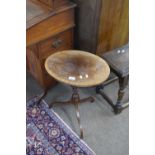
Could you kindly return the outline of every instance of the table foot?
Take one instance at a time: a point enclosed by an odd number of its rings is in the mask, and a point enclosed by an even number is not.
[[[76,115],[77,120],[79,125],[80,131],[80,137],[82,140],[84,136],[83,135],[83,128],[81,124],[80,116],[79,107],[79,103],[75,103]]]
[[[46,97],[47,93],[47,91],[46,89],[40,97],[36,104],[39,105],[41,101],[42,100]]]
[[[83,99],[81,99],[79,101],[79,103],[90,102],[94,102],[96,100],[91,96]]]
[[[115,105],[114,108],[114,113],[116,114],[120,114],[125,108],[129,107],[129,103],[127,102],[128,103],[124,103],[121,105]]]
[[[70,100],[68,101],[55,101],[50,103],[49,108],[51,108],[56,104],[69,104],[73,102]]]

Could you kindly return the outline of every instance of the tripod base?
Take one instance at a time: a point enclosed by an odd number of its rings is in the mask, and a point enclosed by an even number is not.
[[[79,125],[80,131],[80,137],[82,140],[84,136],[83,131],[83,127],[82,127],[80,118],[79,105],[81,103],[88,102],[88,101],[90,102],[94,102],[94,98],[92,97],[91,96],[83,99],[80,99],[79,92],[78,94],[78,89],[75,87],[73,87],[73,93],[70,100],[68,101],[63,101],[65,102],[60,101],[52,102],[49,107],[51,107],[49,108],[53,107],[54,104],[66,104],[70,103],[74,105],[75,107],[76,113],[76,117]]]

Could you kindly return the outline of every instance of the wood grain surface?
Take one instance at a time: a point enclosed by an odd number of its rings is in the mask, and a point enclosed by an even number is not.
[[[128,43],[129,39],[129,4],[129,0],[103,0],[102,3],[101,13],[100,18],[99,30],[98,37],[98,41],[97,54],[102,54],[102,52],[105,52],[119,47]]]
[[[55,53],[48,57],[45,62],[45,67],[50,76],[54,78],[58,81],[72,86],[81,87],[89,87],[98,85],[105,81],[108,77],[110,73],[110,69],[108,65],[103,59],[98,56],[95,55],[88,52],[81,51],[77,50],[65,50],[67,51],[63,51]]]

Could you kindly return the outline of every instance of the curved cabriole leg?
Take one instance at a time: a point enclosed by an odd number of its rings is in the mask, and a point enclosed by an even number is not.
[[[77,120],[80,128],[80,138],[83,139],[83,127],[82,127],[80,119],[79,106],[80,99],[77,88],[73,87],[73,91],[72,98],[71,99],[73,104],[75,105],[76,113]]]
[[[94,102],[96,100],[91,96],[83,99],[80,99],[79,103],[80,102],[81,103],[89,101],[90,102]]]
[[[77,103],[75,103],[76,115],[77,119],[80,129],[80,137],[82,140],[84,136],[83,135],[83,128],[81,124],[80,117],[79,108],[79,104]]]
[[[53,104],[69,104],[73,102],[70,100],[68,101],[56,101],[49,104],[49,108],[51,108],[55,105]]]
[[[91,96],[83,99],[80,99],[80,97],[77,89],[79,88],[73,87],[72,86],[73,91],[71,99],[68,101],[63,101],[65,102],[61,101],[57,101],[53,102],[49,105],[49,108],[52,108],[54,104],[65,104],[70,103],[74,104],[76,112],[76,117],[79,125],[80,131],[80,137],[82,140],[84,136],[83,132],[83,128],[81,124],[80,117],[79,107],[79,103],[88,102],[86,101],[94,102],[94,98],[92,97]]]

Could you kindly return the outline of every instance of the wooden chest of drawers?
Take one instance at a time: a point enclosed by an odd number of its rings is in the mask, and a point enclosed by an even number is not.
[[[47,88],[50,87],[56,83],[56,81],[49,76],[45,70],[44,63],[47,57],[53,53],[59,51],[70,49],[73,49],[73,27],[75,26],[74,21],[74,8],[76,5],[72,3],[66,3],[60,7],[52,11],[47,9],[49,8],[44,5],[41,5],[41,3],[37,1],[27,0],[27,11],[29,11],[27,17],[27,29],[26,33],[27,37],[26,39],[27,43],[27,50],[26,54],[27,58],[27,68],[32,75],[39,83],[43,88]],[[37,10],[39,15],[38,17],[37,13]]]

